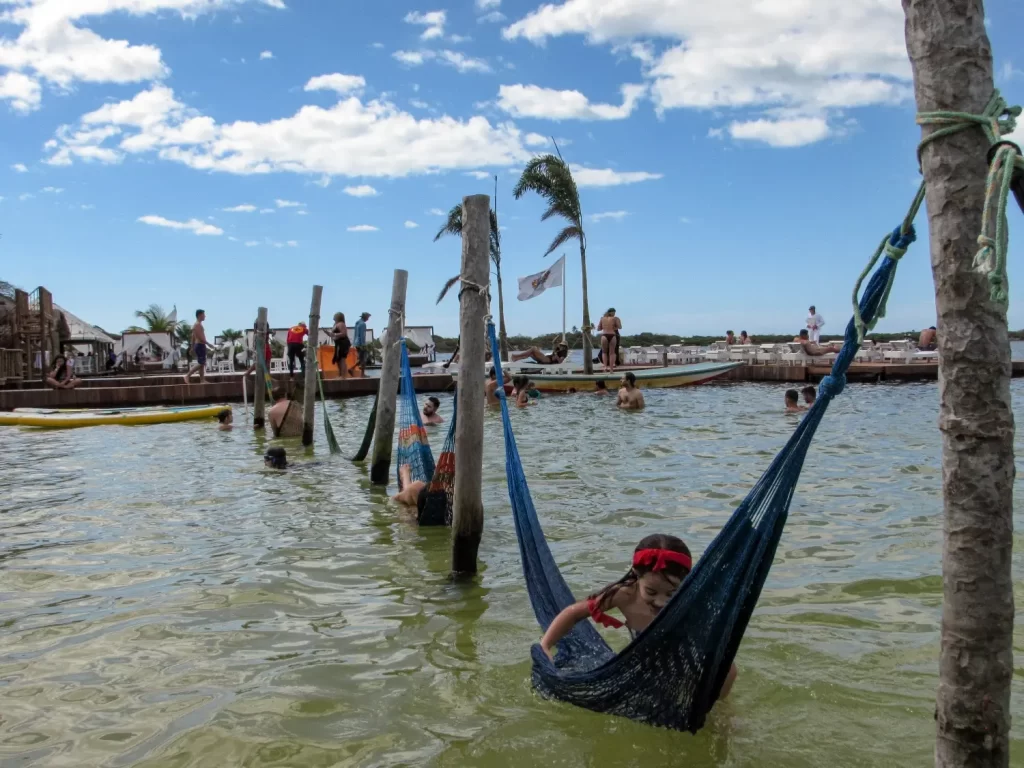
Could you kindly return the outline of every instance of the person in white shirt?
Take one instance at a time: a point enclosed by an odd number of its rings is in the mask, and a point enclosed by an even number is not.
[[[820,331],[825,322],[822,316],[816,312],[816,308],[813,305],[809,307],[809,312],[806,323],[806,326],[809,332],[810,341],[816,345],[820,340]]]

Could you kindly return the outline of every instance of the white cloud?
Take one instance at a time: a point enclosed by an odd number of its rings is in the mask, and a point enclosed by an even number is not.
[[[429,40],[443,37],[446,20],[446,11],[441,10],[424,13],[414,12],[409,13],[403,18],[406,23],[424,26],[425,30],[420,36],[422,40]]]
[[[263,50],[259,55],[259,60],[269,60],[274,59],[274,54],[269,50]]]
[[[454,34],[447,38],[448,41],[454,44],[458,44],[471,41],[472,37]]]
[[[429,109],[430,105],[426,102],[422,100],[418,99],[411,99],[409,103],[411,106],[420,109]]]
[[[285,7],[283,0],[74,0],[0,0],[0,6],[6,9],[0,15],[0,21],[21,29],[16,39],[5,38],[0,46],[0,100],[8,100],[16,111],[27,112],[39,107],[41,100],[41,83],[46,83],[66,92],[79,82],[106,83],[135,83],[161,79],[169,73],[159,48],[151,44],[134,45],[125,40],[104,38],[90,27],[91,20],[119,13],[126,13],[139,16],[173,12],[184,18],[193,18],[200,14],[252,2],[278,9]]]
[[[493,71],[489,64],[485,60],[467,56],[459,52],[446,49],[436,51],[425,49],[417,51],[411,51],[403,50],[395,51],[392,55],[396,60],[408,66],[420,66],[429,61],[436,61],[443,65],[452,67],[461,73],[475,72],[482,73],[489,73]]]
[[[413,229],[419,226],[416,222],[407,219],[404,223],[404,227],[407,229]]]
[[[433,216],[438,216],[443,217],[447,215],[445,211],[438,208],[433,208],[426,212]]]
[[[19,173],[26,173],[28,170],[27,166],[21,163],[16,163],[11,165],[11,169]]]
[[[377,49],[382,49],[386,46],[382,43],[380,42],[375,42],[371,44],[371,47]]]
[[[346,231],[353,232],[370,232],[379,231],[377,227],[371,225],[363,224],[348,227]]]
[[[645,85],[629,84],[621,86],[623,101],[621,105],[591,103],[584,94],[575,90],[555,90],[532,85],[501,85],[499,91],[498,106],[507,113],[519,117],[530,117],[557,120],[575,119],[580,120],[615,120],[627,118],[634,110],[639,99],[643,97],[647,89]]]
[[[251,240],[244,243],[245,247],[256,247],[260,245],[260,241]]]
[[[276,212],[275,209],[269,208],[261,208],[259,211],[260,214],[273,214]]]
[[[343,191],[347,195],[355,197],[369,197],[376,196],[380,193],[375,188],[369,185],[360,185],[358,186],[349,186],[344,188]]]
[[[744,122],[732,122],[727,129],[733,139],[761,141],[775,147],[796,147],[820,141],[829,135],[830,131],[827,121],[822,118],[806,118],[784,119],[778,120],[760,119]]]
[[[287,200],[285,199],[276,199],[275,202],[277,208],[296,208],[305,206],[305,203]]]
[[[240,212],[248,213],[255,212],[257,209],[255,205],[247,204],[241,204],[235,206],[221,209],[222,211],[227,212]]]
[[[475,171],[469,171],[464,175],[470,176],[476,179],[481,180],[490,178],[491,176],[490,172],[477,170]]]
[[[670,42],[658,55],[649,48],[633,48],[630,53],[646,63],[643,74],[650,79],[651,96],[658,111],[675,108],[760,110],[765,113],[747,118],[750,123],[763,116],[773,121],[816,118],[827,121],[845,108],[898,103],[910,98],[910,70],[903,37],[903,14],[899,3],[874,0],[737,0],[701,3],[690,0],[646,0],[628,3],[603,0],[567,0],[559,4],[546,4],[502,30],[506,39],[524,38],[538,44],[552,37],[581,34],[591,43],[606,43],[616,47],[656,39]]]
[[[24,193],[20,194],[18,199],[21,201],[25,201],[31,199],[35,197],[32,193]]]
[[[298,247],[298,242],[294,240],[288,240],[285,244],[289,247]]]
[[[119,162],[126,156],[148,154],[202,171],[216,171],[244,175],[287,171],[316,177],[339,176],[371,178],[394,177],[487,167],[503,167],[521,164],[529,157],[521,131],[510,123],[491,124],[484,116],[473,116],[463,121],[446,115],[422,120],[382,98],[368,101],[352,96],[326,108],[312,104],[300,108],[294,115],[261,122],[246,120],[220,124],[177,101],[172,90],[159,84],[126,101],[112,103],[82,117],[77,126],[62,126],[46,145],[49,164],[68,165],[78,158],[109,163]]]
[[[360,92],[365,88],[366,82],[362,76],[333,73],[311,78],[304,87],[304,91],[328,90],[333,91],[341,95]]]
[[[569,166],[578,187],[601,187],[614,186],[637,183],[644,181],[661,179],[663,175],[659,173],[653,173],[637,171],[633,172],[619,172],[612,169],[597,169],[578,166]]]
[[[81,210],[94,210],[96,206],[92,204],[81,204],[80,207]]]
[[[308,211],[307,211],[303,209],[300,209],[296,211],[296,215],[298,215],[303,216],[308,215]]]
[[[497,9],[501,4],[501,0],[475,0],[476,8],[483,11],[487,11]]]
[[[589,219],[595,223],[605,220],[620,220],[629,215],[629,212],[622,210],[603,212],[590,215]]]
[[[44,193],[56,194],[60,194],[64,192],[64,188],[49,186],[45,186],[40,191]]]
[[[690,218],[683,216],[685,217],[680,217],[680,222],[684,224],[688,224],[692,223]]]
[[[528,133],[524,138],[524,143],[530,147],[542,147],[546,146],[550,143],[550,139],[547,137],[537,133]]]
[[[137,218],[137,221],[148,225],[190,231],[197,235],[201,235],[218,236],[223,234],[223,230],[215,226],[198,219],[191,219],[184,222],[171,220],[161,216],[153,215],[148,215]]]
[[[477,18],[477,23],[500,23],[506,21],[506,16],[498,11],[493,11]]]

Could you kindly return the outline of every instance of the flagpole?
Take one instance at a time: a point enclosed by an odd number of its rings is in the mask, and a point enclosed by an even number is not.
[[[564,344],[566,341],[566,287],[565,282],[566,278],[565,275],[566,271],[564,267],[564,261],[563,261],[562,274],[563,300],[563,310],[562,315],[563,323],[563,329],[562,340]],[[564,260],[564,253],[563,255],[563,260]]]

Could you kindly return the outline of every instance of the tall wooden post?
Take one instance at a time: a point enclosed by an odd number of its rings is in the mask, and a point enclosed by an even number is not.
[[[943,604],[936,716],[937,732],[935,763],[939,767],[1005,768],[1009,763],[1010,684],[1013,673],[1012,495],[1014,478],[1014,426],[1009,386],[1011,367],[1005,307],[991,300],[988,279],[973,269],[985,195],[987,138],[978,126],[928,142],[922,152],[937,313],[944,511]],[[906,41],[913,69],[918,112],[951,111],[981,114],[994,91],[991,48],[986,31],[982,0],[902,0],[906,16]],[[936,127],[925,125],[922,132],[927,136]]]
[[[471,575],[477,572],[477,554],[483,530],[482,469],[486,337],[484,319],[487,312],[487,293],[489,281],[489,219],[490,201],[488,195],[475,195],[463,198],[463,213],[460,308],[460,323],[459,412],[455,432],[455,475],[452,532],[452,571],[454,575]]]
[[[267,307],[258,307],[257,327],[254,340],[257,358],[256,363],[256,374],[254,386],[254,410],[253,423],[254,429],[263,429],[265,421],[265,407],[266,393],[265,378],[261,374],[266,364],[265,359],[265,348],[267,340]]]
[[[391,303],[385,343],[382,350],[383,358],[379,386],[376,421],[371,459],[370,476],[372,484],[384,485],[388,483],[392,457],[396,412],[396,405],[400,376],[400,355],[397,343],[401,337],[408,277],[408,271],[396,269],[394,273]]]
[[[313,443],[318,367],[318,342],[320,311],[323,287],[315,284],[313,287],[307,338],[304,389],[302,445],[308,446]]]

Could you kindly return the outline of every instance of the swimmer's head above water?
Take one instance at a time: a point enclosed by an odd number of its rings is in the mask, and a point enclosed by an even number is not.
[[[287,458],[285,449],[280,447],[271,447],[266,452],[264,458],[265,466],[269,468],[282,470],[287,468]]]

